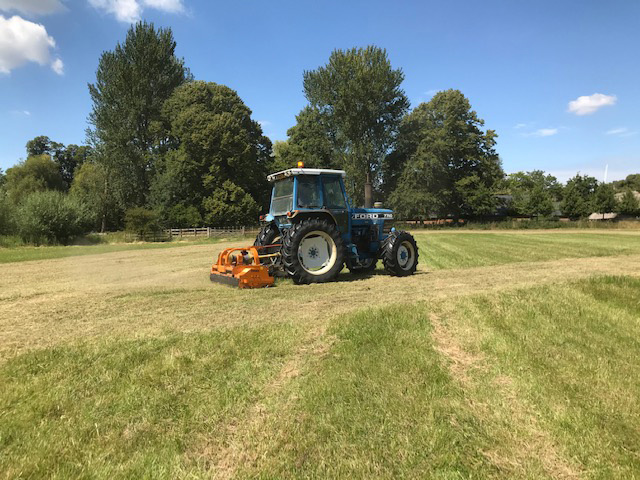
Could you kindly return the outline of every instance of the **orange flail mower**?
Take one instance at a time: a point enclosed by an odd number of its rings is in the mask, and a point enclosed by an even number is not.
[[[255,288],[268,287],[274,285],[274,277],[270,274],[269,267],[263,263],[269,264],[271,258],[280,254],[268,253],[267,249],[270,247],[280,247],[280,245],[267,245],[265,246],[257,246],[237,248],[230,248],[226,249],[219,254],[217,262],[212,265],[210,279],[215,282],[223,283],[243,288]]]

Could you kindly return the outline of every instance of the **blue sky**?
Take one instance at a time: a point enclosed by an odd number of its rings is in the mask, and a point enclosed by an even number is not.
[[[609,164],[609,181],[640,171],[640,55],[640,2],[629,0],[539,1],[535,2],[505,1],[298,1],[98,0],[0,0],[0,168],[5,170],[25,156],[25,141],[42,134],[65,144],[83,142],[91,105],[86,83],[94,81],[99,55],[123,39],[131,22],[138,17],[173,29],[178,52],[197,79],[226,84],[238,92],[272,140],[283,140],[306,101],[302,92],[302,72],[325,64],[332,50],[372,44],[386,48],[394,67],[402,68],[406,76],[403,86],[414,108],[441,89],[458,88],[469,98],[475,110],[499,136],[497,147],[506,171],[543,169],[565,180],[579,171],[602,179],[605,166]]]

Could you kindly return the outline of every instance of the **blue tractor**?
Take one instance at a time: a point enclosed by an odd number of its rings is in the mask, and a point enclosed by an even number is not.
[[[398,231],[392,227],[393,210],[378,208],[355,208],[350,205],[344,186],[345,171],[340,170],[301,168],[292,168],[268,176],[268,180],[273,184],[269,213],[261,218],[262,226],[253,246],[265,252],[261,256],[261,263],[268,264],[271,275],[285,275],[302,284],[329,282],[337,276],[345,264],[352,273],[364,273],[373,271],[381,258],[387,273],[396,276],[407,276],[415,273],[418,262],[418,248],[412,235],[404,231]]]

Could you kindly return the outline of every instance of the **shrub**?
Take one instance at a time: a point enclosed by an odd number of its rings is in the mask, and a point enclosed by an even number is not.
[[[167,227],[174,228],[185,228],[201,226],[203,222],[202,218],[197,208],[193,206],[187,206],[182,204],[178,204],[170,208],[167,217]]]
[[[217,189],[211,196],[204,199],[203,206],[206,213],[205,219],[208,225],[219,226],[238,226],[255,224],[259,214],[260,208],[253,198],[240,187],[229,181],[225,181],[221,187]]]
[[[16,208],[6,195],[3,194],[2,190],[0,190],[0,235],[7,235],[11,234],[15,232]]]
[[[632,190],[626,189],[624,193],[618,202],[617,207],[617,211],[623,215],[634,216],[640,215],[640,203]]]
[[[161,229],[158,220],[157,212],[141,207],[135,207],[126,211],[125,216],[125,228],[127,232],[136,234],[142,237],[157,232]]]
[[[57,191],[47,191],[31,193],[25,200],[18,210],[19,217],[18,224],[19,234],[25,242],[40,244],[46,243],[51,244],[59,243],[66,244],[74,237],[89,232],[93,220],[85,205],[75,199]]]

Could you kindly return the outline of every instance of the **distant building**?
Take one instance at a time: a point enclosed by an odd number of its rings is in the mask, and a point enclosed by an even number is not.
[[[616,213],[599,213],[595,212],[588,216],[589,221],[590,220],[596,221],[599,220],[614,220],[619,215]]]

